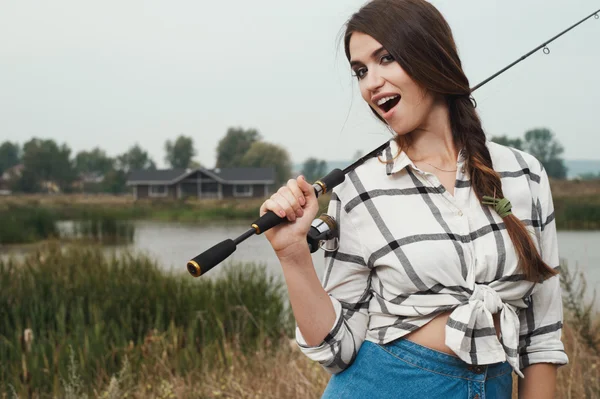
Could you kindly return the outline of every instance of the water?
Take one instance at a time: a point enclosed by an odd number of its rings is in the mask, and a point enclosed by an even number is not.
[[[249,228],[248,223],[225,223],[185,224],[141,221],[135,223],[136,227],[133,245],[126,247],[106,247],[107,252],[129,249],[147,254],[154,258],[167,270],[178,273],[187,273],[186,266],[187,261],[215,244],[229,238],[235,238]],[[579,268],[586,277],[589,295],[594,288],[600,293],[600,231],[558,231],[558,237],[560,257],[567,261],[570,269]],[[282,275],[279,263],[270,245],[264,236],[250,237],[238,246],[237,249],[227,261],[253,262],[265,264],[270,274],[277,276]],[[319,250],[311,256],[318,276],[322,276],[324,265],[323,252]],[[222,265],[218,265],[202,278],[217,277],[222,269]],[[600,305],[600,297],[596,301]]]
[[[149,254],[154,257],[168,270],[186,272],[186,261],[223,240],[237,237],[248,228],[248,223],[210,224],[199,225],[147,222],[137,222],[133,248]],[[562,259],[566,260],[571,270],[576,267],[585,273],[590,293],[594,288],[600,292],[600,231],[558,231],[559,252]],[[250,237],[238,246],[236,252],[227,260],[238,261],[252,261],[266,264],[270,273],[277,276],[281,276],[281,269],[273,250],[264,236]],[[312,255],[314,265],[318,275],[321,276],[324,268],[323,252],[320,250]],[[216,266],[213,270],[209,271],[207,275],[217,276],[221,266]]]
[[[216,244],[228,238],[235,238],[251,227],[248,223],[231,222],[227,223],[185,224],[152,222],[145,221],[136,223],[136,229],[132,249],[151,255],[166,269],[175,272],[187,272],[186,265],[187,261]],[[263,236],[255,236],[248,239],[239,245],[236,250],[224,263],[233,262],[253,262],[265,264],[270,274],[281,277],[281,270],[278,260],[267,239]],[[320,277],[324,267],[322,250],[312,254],[315,267]],[[217,276],[223,265],[218,265],[210,271],[205,276]]]

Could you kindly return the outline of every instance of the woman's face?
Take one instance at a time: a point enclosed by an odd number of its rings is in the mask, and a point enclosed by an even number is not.
[[[411,132],[424,124],[434,104],[434,96],[413,80],[409,76],[380,43],[370,36],[359,32],[354,32],[350,38],[349,47],[351,66],[354,74],[357,78],[362,97],[387,123],[397,134],[401,135]]]

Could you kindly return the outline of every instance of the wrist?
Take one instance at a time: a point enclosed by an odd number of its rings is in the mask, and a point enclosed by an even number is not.
[[[282,264],[285,263],[290,263],[303,262],[306,258],[307,255],[310,256],[310,251],[306,240],[302,240],[287,246],[281,250],[275,251],[276,255]]]

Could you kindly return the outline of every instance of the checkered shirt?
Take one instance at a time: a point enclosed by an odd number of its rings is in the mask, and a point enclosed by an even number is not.
[[[335,323],[320,346],[308,346],[297,327],[296,341],[303,352],[332,373],[338,373],[351,365],[364,339],[379,344],[388,343],[418,329],[442,312],[451,311],[445,330],[445,344],[467,364],[482,365],[508,361],[520,377],[523,368],[535,363],[567,364],[568,360],[561,339],[563,313],[559,276],[554,276],[538,284],[527,282],[517,268],[518,259],[502,219],[493,209],[480,203],[471,186],[462,155],[458,159],[454,195],[448,192],[434,174],[421,171],[392,139],[379,158],[372,158],[347,175],[345,181],[333,190],[328,213],[337,220],[340,230],[339,242],[326,242],[325,267],[322,283],[332,302],[336,315]],[[500,174],[505,197],[511,201],[513,214],[524,222],[545,262],[553,268],[560,268],[553,205],[548,177],[541,163],[529,154],[488,141],[494,169]],[[501,335],[497,337],[492,316],[499,312]]]

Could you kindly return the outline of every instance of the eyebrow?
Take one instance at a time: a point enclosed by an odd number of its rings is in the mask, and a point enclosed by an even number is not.
[[[376,58],[385,50],[383,46],[382,46],[377,49],[371,54],[370,58]],[[350,66],[353,67],[356,65],[362,65],[363,63],[355,60],[350,62]]]

